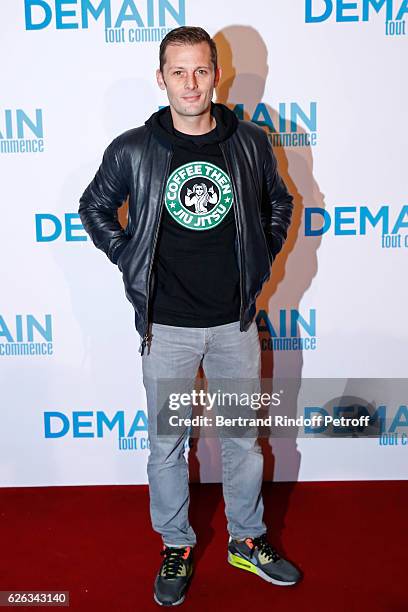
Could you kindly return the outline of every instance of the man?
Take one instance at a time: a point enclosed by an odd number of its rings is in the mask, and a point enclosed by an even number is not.
[[[143,380],[147,397],[150,449],[147,465],[152,526],[162,537],[164,558],[155,581],[154,600],[163,606],[182,603],[193,568],[193,548],[197,540],[188,518],[188,468],[183,454],[190,428],[184,427],[178,437],[160,433],[158,423],[160,382],[171,379],[177,392],[192,388],[200,363],[209,382],[220,378],[260,380],[260,346],[255,320],[255,301],[270,274],[272,262],[284,243],[292,212],[292,199],[277,171],[276,160],[265,132],[253,123],[239,120],[226,106],[211,102],[221,74],[215,43],[201,27],[181,27],[169,32],[160,45],[160,67],[155,74],[160,88],[166,91],[170,105],[153,114],[144,125],[116,137],[106,150],[98,172],[81,197],[79,211],[83,225],[93,241],[122,272],[126,295],[135,309],[135,326],[141,337]],[[229,533],[228,562],[276,584],[293,585],[301,578],[298,569],[278,555],[266,538],[261,492],[263,459],[257,437],[222,438],[223,489]],[[117,210],[129,196],[128,224],[124,231],[118,221]]]

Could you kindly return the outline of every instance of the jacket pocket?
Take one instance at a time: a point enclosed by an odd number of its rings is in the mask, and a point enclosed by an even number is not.
[[[121,272],[123,271],[122,266],[124,259],[124,257],[128,251],[130,244],[130,239],[128,239],[127,243],[123,246],[120,247],[120,251],[119,256],[116,263],[118,267]]]

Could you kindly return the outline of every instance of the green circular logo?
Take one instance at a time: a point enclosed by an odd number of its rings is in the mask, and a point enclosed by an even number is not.
[[[228,213],[233,203],[233,195],[231,182],[228,175],[219,167],[211,163],[200,161],[181,165],[168,177],[165,194],[165,205],[172,218],[184,227],[194,230],[207,230],[219,225]]]

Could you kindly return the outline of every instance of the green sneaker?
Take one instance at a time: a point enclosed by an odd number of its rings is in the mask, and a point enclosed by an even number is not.
[[[288,561],[279,556],[266,539],[266,533],[261,536],[256,538],[247,538],[244,540],[233,540],[230,536],[228,546],[228,562],[234,566],[251,572],[256,574],[265,580],[276,585],[287,586],[296,584],[300,580],[301,575],[297,568]]]
[[[163,546],[161,554],[164,558],[154,584],[154,599],[159,605],[168,606],[179,605],[185,600],[185,594],[193,569],[193,562],[192,547],[188,546],[184,547],[171,547]]]

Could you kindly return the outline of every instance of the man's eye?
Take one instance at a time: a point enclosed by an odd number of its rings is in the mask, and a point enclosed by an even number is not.
[[[181,74],[181,71],[175,71],[174,74],[177,75],[177,76]]]
[[[198,72],[200,72],[201,74],[205,74],[208,72],[204,69],[199,69]]]

